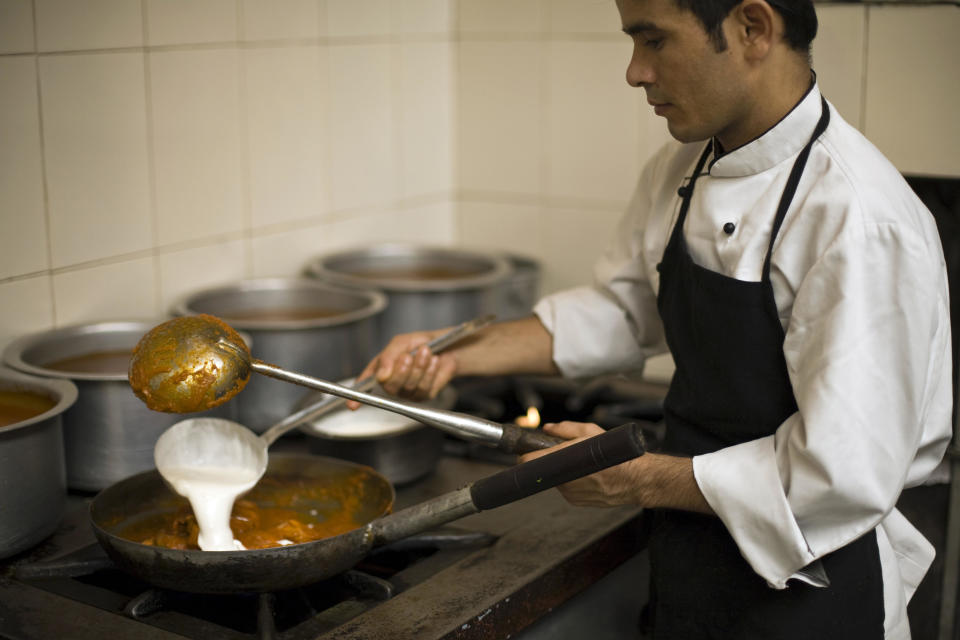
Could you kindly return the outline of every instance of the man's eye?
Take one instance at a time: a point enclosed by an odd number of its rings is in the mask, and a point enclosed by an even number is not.
[[[662,38],[657,38],[655,39],[645,39],[644,44],[647,48],[658,49],[662,46],[663,40]]]

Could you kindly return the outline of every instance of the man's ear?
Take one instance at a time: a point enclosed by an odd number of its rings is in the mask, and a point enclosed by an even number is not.
[[[780,17],[765,0],[743,0],[731,13],[735,34],[744,52],[744,56],[749,60],[759,60],[767,56],[777,39],[782,37],[783,28]]]

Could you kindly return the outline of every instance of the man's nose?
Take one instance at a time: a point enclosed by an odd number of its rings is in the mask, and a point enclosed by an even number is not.
[[[653,83],[654,77],[652,67],[639,50],[639,45],[635,47],[626,71],[626,80],[629,85],[633,87],[639,87]]]

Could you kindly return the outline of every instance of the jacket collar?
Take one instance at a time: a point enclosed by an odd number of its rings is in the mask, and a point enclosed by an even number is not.
[[[806,144],[821,115],[821,95],[817,84],[813,83],[810,89],[791,111],[776,124],[761,135],[750,142],[731,151],[712,161],[708,173],[714,177],[740,177],[760,173],[796,155]]]

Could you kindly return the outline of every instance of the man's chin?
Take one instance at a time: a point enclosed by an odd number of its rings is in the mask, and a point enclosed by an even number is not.
[[[711,136],[698,131],[692,130],[688,127],[684,127],[675,122],[668,119],[667,122],[668,130],[673,138],[682,143],[690,143],[705,140]]]

